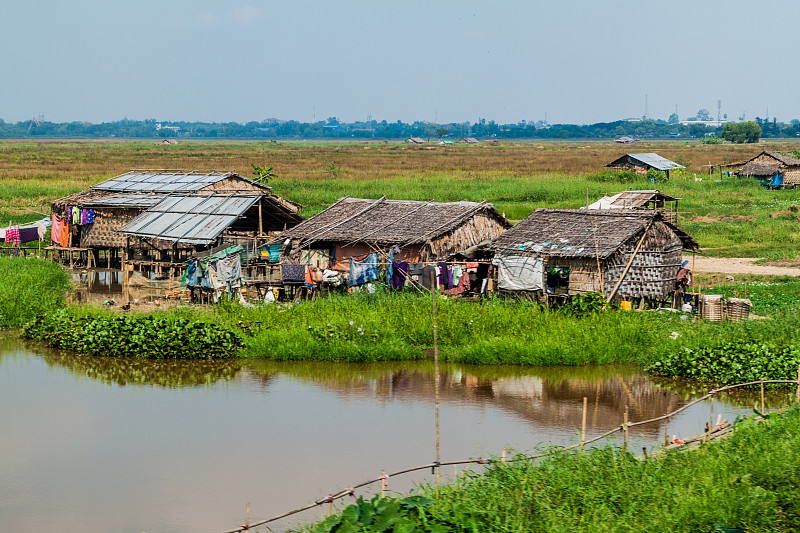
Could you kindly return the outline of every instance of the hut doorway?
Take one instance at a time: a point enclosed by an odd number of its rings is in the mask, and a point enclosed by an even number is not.
[[[556,294],[564,294],[568,293],[569,287],[569,267],[567,267],[556,265],[551,265],[546,272],[546,286],[549,293]]]

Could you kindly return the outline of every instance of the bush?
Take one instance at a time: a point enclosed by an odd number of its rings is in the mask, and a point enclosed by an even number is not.
[[[648,181],[648,177],[629,170],[606,169],[594,174],[588,175],[587,180],[592,181],[606,183],[617,183],[626,184],[639,182],[643,183]]]

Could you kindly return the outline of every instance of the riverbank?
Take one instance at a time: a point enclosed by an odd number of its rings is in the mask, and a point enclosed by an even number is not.
[[[797,531],[800,527],[800,471],[796,468],[800,455],[795,439],[800,427],[800,409],[796,406],[784,414],[774,414],[764,421],[748,420],[741,423],[729,438],[717,440],[690,451],[671,450],[642,461],[627,452],[611,447],[584,452],[564,453],[557,452],[538,463],[522,460],[508,464],[492,463],[482,475],[465,473],[456,482],[437,491],[427,486],[418,494],[403,498],[376,498],[370,501],[360,500],[340,513],[306,529],[313,532],[382,531],[392,527],[394,531],[685,531]]]

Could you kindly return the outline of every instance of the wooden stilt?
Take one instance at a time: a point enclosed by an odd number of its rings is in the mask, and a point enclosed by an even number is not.
[[[586,429],[586,418],[587,404],[588,400],[587,397],[583,397],[582,417],[581,430],[580,445],[580,449],[583,450],[585,441]]]

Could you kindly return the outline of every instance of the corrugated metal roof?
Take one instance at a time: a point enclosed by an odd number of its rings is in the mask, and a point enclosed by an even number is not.
[[[619,194],[611,204],[611,208],[639,208],[645,206],[648,202],[657,200],[672,201],[676,199],[656,190],[642,190],[638,191],[625,191]]]
[[[639,153],[637,154],[626,154],[629,158],[634,159],[642,163],[662,171],[676,169],[685,167],[654,153]]]
[[[119,194],[105,197],[93,200],[83,203],[83,206],[91,208],[100,207],[135,208],[149,208],[159,203],[163,198],[163,196],[148,194],[141,194],[131,193],[129,194]]]
[[[133,170],[100,183],[91,188],[96,190],[156,192],[194,191],[208,187],[212,184],[233,176],[245,179],[231,171],[197,171],[175,170]]]
[[[212,242],[240,216],[259,200],[260,195],[225,195],[191,196],[170,195],[118,230],[127,235],[196,244],[208,244]]]

